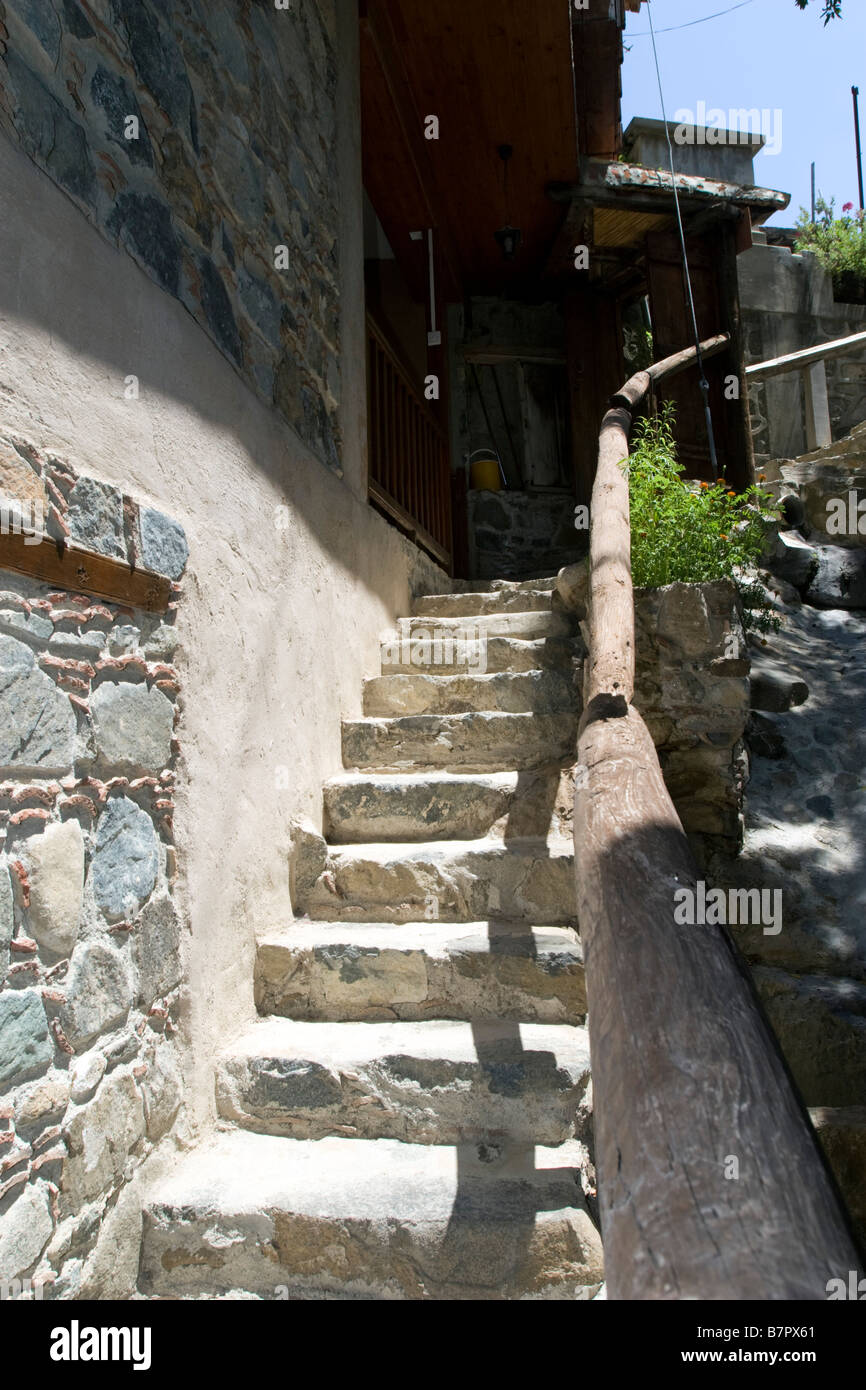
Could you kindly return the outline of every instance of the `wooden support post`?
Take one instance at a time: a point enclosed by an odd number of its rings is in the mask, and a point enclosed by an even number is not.
[[[597,461],[598,423],[611,395],[622,380],[623,370],[621,322],[617,302],[588,284],[566,295],[565,305],[567,365],[571,442],[577,504],[589,505]]]
[[[821,360],[806,367],[802,372],[805,402],[806,440],[808,452],[829,446],[832,442],[832,433],[825,361]]]

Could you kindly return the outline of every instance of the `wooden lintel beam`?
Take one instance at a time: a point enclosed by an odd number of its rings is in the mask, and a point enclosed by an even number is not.
[[[71,591],[80,591],[111,602],[156,613],[165,612],[172,594],[172,582],[166,577],[134,568],[121,560],[76,548],[44,536],[39,538],[14,533],[0,535],[0,569],[8,569]]]
[[[566,361],[565,350],[551,349],[535,346],[511,346],[467,344],[460,351],[465,362],[479,364],[494,364],[508,362],[519,362],[543,365],[564,365]]]

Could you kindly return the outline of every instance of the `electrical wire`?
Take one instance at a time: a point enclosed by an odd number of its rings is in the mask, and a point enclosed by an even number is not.
[[[729,14],[754,2],[754,0],[740,0],[738,3],[726,9],[707,16],[680,24],[657,30],[658,34],[675,32],[688,27],[692,27]],[[627,35],[629,39],[633,38],[651,36],[653,30],[647,30]]]
[[[663,121],[667,142],[677,225],[683,260],[684,275],[696,349],[696,358],[699,374],[699,385],[702,392],[711,464],[714,479],[718,480],[718,464],[714,433],[709,401],[709,385],[705,372],[692,285],[689,267],[684,230],[677,186],[672,142],[666,115],[664,96],[652,12],[652,0],[648,0],[648,15]]]

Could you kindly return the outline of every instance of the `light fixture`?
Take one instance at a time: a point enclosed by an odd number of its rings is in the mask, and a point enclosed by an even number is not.
[[[509,216],[508,183],[508,166],[513,153],[513,147],[508,144],[498,145],[498,153],[503,165],[503,199],[506,223],[494,233],[494,237],[502,252],[503,256],[507,261],[513,259],[522,241],[522,231],[511,224]]]

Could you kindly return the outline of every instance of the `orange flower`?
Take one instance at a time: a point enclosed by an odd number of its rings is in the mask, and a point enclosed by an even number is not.
[[[736,495],[737,494],[733,491],[728,491],[727,494],[728,497],[735,497]]]
[[[766,474],[761,474],[760,473],[759,478],[758,480],[762,483],[766,481]]]
[[[709,487],[709,483],[704,481],[700,482],[700,488],[703,489],[708,489]]]
[[[726,534],[721,532],[720,537],[721,539],[726,541],[728,538]]]

